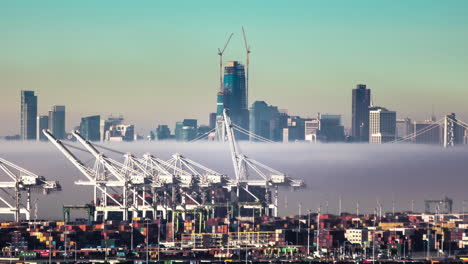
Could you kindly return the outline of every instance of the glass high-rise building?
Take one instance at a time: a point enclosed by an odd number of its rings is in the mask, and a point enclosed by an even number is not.
[[[37,97],[33,91],[21,91],[21,130],[20,132],[22,140],[36,140],[37,130]]]
[[[100,141],[101,137],[100,132],[100,127],[101,119],[99,115],[95,115],[97,116],[92,116],[81,118],[80,129],[80,133],[86,140],[93,141]]]
[[[222,116],[222,110],[226,108],[233,123],[249,131],[249,111],[247,106],[248,102],[246,86],[245,70],[243,65],[236,61],[229,61],[226,65],[224,71],[223,87],[224,89],[222,93],[218,93],[218,105],[217,114]],[[238,139],[248,139],[247,136],[235,133]]]
[[[158,125],[157,129],[156,130],[156,134],[155,139],[158,140],[162,140],[169,139],[171,135],[170,134],[170,130],[168,126],[166,125]]]
[[[37,140],[44,141],[48,140],[47,139],[47,138],[42,132],[42,130],[50,128],[49,127],[49,117],[46,115],[42,115],[37,117]]]
[[[65,106],[61,105],[55,105],[49,113],[49,129],[52,133],[57,139],[65,139],[66,135],[65,130]]]
[[[371,107],[369,113],[369,132],[370,136],[369,143],[380,144],[394,141],[396,138],[396,111],[390,111],[382,107]]]
[[[262,101],[255,101],[252,105],[250,109],[250,131],[255,134],[268,139],[277,141],[280,138],[275,135],[279,135],[278,118],[279,112],[277,107],[273,106],[269,106],[266,102]],[[256,141],[255,137],[250,137],[250,141]]]
[[[368,142],[369,140],[369,107],[371,103],[371,90],[366,88],[366,84],[358,84],[355,89],[352,90],[352,128],[351,135],[355,141]]]

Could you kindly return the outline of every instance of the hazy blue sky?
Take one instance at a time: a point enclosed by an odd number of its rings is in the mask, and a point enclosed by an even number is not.
[[[428,0],[394,1],[357,0],[353,1],[157,1],[14,1],[0,0],[0,87],[1,91],[0,116],[0,135],[19,133],[20,89],[35,90],[39,97],[39,113],[45,113],[54,104],[65,104],[67,108],[68,130],[79,123],[79,117],[97,114],[123,114],[129,122],[137,125],[137,131],[146,131],[161,123],[170,123],[185,118],[197,118],[206,124],[208,113],[215,111],[215,100],[218,83],[218,50],[232,31],[235,35],[225,55],[226,60],[245,60],[240,27],[245,26],[252,50],[251,65],[250,103],[259,99],[288,110],[292,114],[311,116],[318,112],[343,114],[346,126],[350,123],[351,89],[358,83],[366,83],[373,91],[374,103],[397,111],[399,117],[409,116],[418,119],[426,119],[434,105],[435,113],[456,112],[465,122],[468,118],[468,33],[468,1],[460,0],[432,1]]]

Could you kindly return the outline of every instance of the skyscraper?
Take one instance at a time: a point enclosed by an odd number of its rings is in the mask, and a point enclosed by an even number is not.
[[[320,135],[325,141],[330,142],[344,141],[344,128],[341,124],[341,115],[336,115],[322,114],[319,116],[320,124]]]
[[[423,144],[439,144],[441,143],[442,133],[442,126],[441,126],[436,122],[431,120],[427,120],[423,122],[414,122],[413,126],[413,130],[412,133],[415,133],[413,141],[416,143]],[[424,130],[424,132],[420,132]]]
[[[100,141],[101,137],[100,132],[100,127],[101,119],[99,115],[95,115],[97,116],[92,116],[81,118],[80,129],[80,133],[86,140],[93,141]]]
[[[358,84],[355,89],[352,90],[352,129],[351,134],[354,140],[356,141],[369,142],[369,107],[371,103],[371,90],[366,88],[366,84]]]
[[[236,61],[229,61],[225,67],[224,72],[223,88],[224,88],[223,92],[218,92],[217,107],[217,116],[222,116],[223,109],[229,109],[229,115],[233,123],[247,130],[249,129],[249,112],[247,106],[248,97],[247,97],[245,73],[244,66]],[[248,139],[247,136],[235,133],[238,139]]]
[[[158,140],[162,140],[169,139],[170,137],[170,130],[168,126],[166,125],[158,125],[157,129],[156,130],[156,134],[155,139]]]
[[[209,116],[209,127],[212,129],[214,129],[216,125],[216,119],[217,113],[210,113]]]
[[[42,132],[42,130],[50,128],[49,127],[49,117],[46,115],[42,115],[37,117],[37,131],[36,136],[37,134],[37,140],[46,141],[47,139],[47,138]]]
[[[396,122],[396,126],[397,132],[396,132],[398,140],[406,137],[413,133],[414,126],[413,125],[411,119],[407,118],[403,118],[405,119],[397,119]]]
[[[61,105],[55,105],[49,113],[49,128],[54,136],[58,139],[65,139],[66,134],[65,131],[65,106]]]
[[[371,107],[369,113],[369,132],[370,136],[369,141],[371,143],[379,144],[394,141],[396,138],[396,112],[388,110],[382,107]]]
[[[250,109],[250,131],[255,134],[260,136],[271,140],[275,140],[275,129],[278,129],[276,125],[279,122],[276,122],[279,113],[277,107],[273,106],[269,106],[266,102],[262,101],[255,101],[252,105]],[[256,141],[252,136],[249,140]]]
[[[20,132],[22,140],[35,140],[37,131],[36,132],[37,126],[37,96],[35,96],[34,91],[21,91],[21,130]]]

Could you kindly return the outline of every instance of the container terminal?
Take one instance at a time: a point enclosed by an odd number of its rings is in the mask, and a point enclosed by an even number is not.
[[[464,214],[453,214],[451,198],[426,201],[426,212],[382,213],[381,207],[372,214],[352,214],[341,212],[337,215],[322,213],[320,209],[293,216],[280,217],[278,211],[278,188],[300,189],[306,187],[304,183],[247,156],[241,152],[234,131],[236,127],[224,110],[223,131],[230,148],[235,178],[217,172],[178,153],[169,160],[163,160],[149,153],[139,157],[129,153],[124,153],[87,141],[75,130],[73,135],[83,148],[56,139],[50,131],[44,130],[44,135],[75,167],[85,179],[74,182],[82,189],[92,189],[92,203],[63,205],[63,221],[39,221],[32,207],[32,193],[45,194],[62,190],[58,181],[50,181],[4,159],[0,159],[0,169],[11,178],[12,182],[0,182],[0,189],[8,193],[7,198],[0,198],[5,207],[0,208],[0,214],[12,214],[15,221],[0,223],[1,263],[160,263],[243,262],[257,263],[312,262],[348,262],[371,263],[379,262],[450,263],[468,261],[468,228]],[[95,160],[93,167],[86,166],[71,149],[89,152]],[[110,158],[99,149],[116,152],[123,155],[124,161],[120,162]],[[71,211],[81,210],[86,217],[71,220]]]

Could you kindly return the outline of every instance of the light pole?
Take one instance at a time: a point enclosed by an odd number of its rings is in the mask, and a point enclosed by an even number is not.
[[[131,229],[131,251],[133,251],[133,247],[134,241],[133,243],[134,237],[134,220],[132,219],[134,219],[132,216]]]
[[[160,245],[161,247],[160,240],[160,222],[161,220],[157,212],[156,211],[158,222],[158,238],[157,236],[158,242],[158,262],[159,264],[160,256]]]
[[[378,210],[374,209],[374,216],[373,227],[374,229],[372,235],[372,248],[373,260],[373,264],[375,264],[375,238],[376,228],[375,230],[376,224],[376,217],[377,211]]]
[[[64,231],[64,260],[66,259],[67,255],[67,247],[66,249],[67,243],[67,238],[66,234],[67,236],[67,231]]]
[[[307,231],[308,229],[307,244],[307,255],[310,256],[310,217],[311,211],[309,208],[308,213],[308,224]]]
[[[50,237],[49,246],[49,264],[53,263],[51,262],[52,250],[52,230],[49,229],[48,232],[49,230],[49,239]]]
[[[317,236],[316,240],[317,245],[316,246],[317,250],[317,254],[320,258],[320,246],[319,241],[320,243],[320,236],[319,238],[320,232],[320,221],[321,205],[318,209],[317,220]]]
[[[74,244],[75,248],[75,257],[74,255],[75,259],[75,263],[77,260],[77,245],[76,240]]]
[[[146,218],[146,264],[150,263],[149,262],[149,220],[150,219]]]

